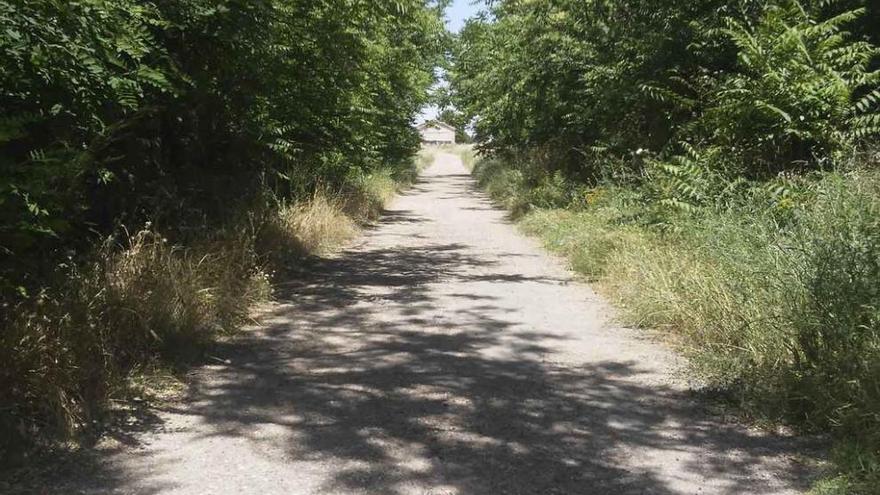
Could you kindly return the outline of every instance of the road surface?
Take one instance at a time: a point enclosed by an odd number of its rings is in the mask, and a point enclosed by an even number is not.
[[[100,454],[97,468],[65,483],[63,492],[173,494],[638,494],[777,494],[802,492],[808,486],[807,471],[799,461],[800,440],[775,436],[724,421],[707,410],[706,404],[679,379],[680,360],[646,333],[615,326],[611,309],[587,286],[575,281],[565,266],[522,235],[483,197],[457,157],[442,153],[414,187],[393,203],[384,217],[352,247],[333,258],[312,262],[301,276],[281,287],[278,302],[247,335],[217,348],[218,363],[197,370],[188,399],[165,409],[140,433]]]

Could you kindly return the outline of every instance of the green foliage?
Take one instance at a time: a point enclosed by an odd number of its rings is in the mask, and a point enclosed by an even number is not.
[[[151,219],[175,229],[236,208],[229,199],[245,200],[267,185],[280,195],[308,195],[319,183],[342,184],[352,168],[368,171],[381,166],[406,167],[419,142],[411,121],[426,100],[437,61],[445,42],[440,5],[428,0],[388,1],[368,5],[341,1],[264,0],[255,2],[201,0],[144,2],[132,0],[22,1],[0,0],[0,73],[2,120],[0,124],[0,234],[0,247],[9,259],[38,251],[42,260],[89,239],[88,231],[112,232],[122,218],[129,223]],[[5,287],[37,288],[42,268],[19,261],[0,265]]]
[[[368,2],[337,0],[0,0],[0,295],[0,403],[0,436],[13,440],[46,428],[69,433],[80,429],[125,374],[151,360],[171,360],[176,342],[200,341],[241,322],[267,254],[256,249],[262,222],[290,229],[322,246],[348,231],[334,221],[345,216],[335,201],[307,208],[296,206],[318,191],[333,191],[373,213],[396,181],[411,174],[411,158],[420,144],[412,121],[428,99],[434,73],[447,42],[442,16],[443,0],[395,0]],[[264,211],[270,203],[280,210],[243,220],[244,212]],[[130,239],[130,245],[97,246],[106,239]],[[232,241],[221,230],[222,225],[237,225]],[[149,221],[153,226],[142,234],[127,235]]]
[[[752,27],[729,17],[724,32],[737,48],[737,70],[719,80],[704,98],[706,102],[704,113],[694,124],[702,130],[698,134],[723,147],[729,154],[738,156],[746,173],[773,172],[799,162],[804,165],[840,158],[855,145],[857,140],[877,133],[877,91],[880,86],[880,71],[867,71],[870,63],[879,52],[877,48],[864,41],[851,41],[841,28],[861,16],[864,9],[849,11],[817,23],[796,1],[790,0],[778,6],[770,5]]]
[[[726,157],[724,173],[766,178],[782,170],[828,167],[878,132],[880,73],[876,69],[877,48],[865,39],[872,30],[862,23],[866,8],[837,2],[800,3],[796,0],[726,2],[702,0],[685,4],[660,0],[629,0],[625,2],[565,0],[558,2],[493,2],[491,21],[473,21],[462,31],[451,61],[452,103],[474,122],[479,148],[498,153],[545,152],[541,166],[559,170],[577,180],[597,181],[609,174],[608,160],[597,160],[592,150],[600,148],[620,159],[627,159],[637,150],[649,150],[665,159],[684,141],[698,148],[720,147]],[[628,160],[631,173],[641,173],[644,161]],[[860,27],[863,39],[847,33],[846,27]]]
[[[503,0],[489,3],[490,16],[468,23],[456,41],[450,62],[451,104],[473,122],[477,148],[486,156],[473,173],[494,198],[523,218],[524,229],[542,236],[548,246],[567,255],[576,269],[605,285],[623,304],[632,322],[669,329],[693,359],[695,366],[712,384],[730,391],[753,412],[808,428],[830,430],[842,441],[841,476],[827,486],[855,491],[878,485],[880,327],[876,308],[880,307],[880,238],[875,154],[880,133],[880,65],[878,5],[864,0],[672,1],[660,0],[519,2]]]
[[[479,160],[472,172],[481,187],[496,201],[516,215],[523,214],[528,208],[528,201],[524,196],[527,191],[527,186],[522,172],[500,160]]]
[[[727,391],[750,413],[807,429],[829,431],[842,441],[835,456],[841,473],[818,486],[817,493],[867,493],[878,484],[880,432],[880,291],[880,179],[875,172],[857,172],[775,183],[742,185],[724,209],[694,202],[692,207],[659,206],[651,199],[655,185],[638,190],[608,186],[586,189],[582,203],[563,209],[532,208],[519,223],[525,232],[539,236],[546,247],[567,257],[574,269],[594,281],[619,303],[621,313],[629,323],[668,331],[691,360],[693,370],[713,388]],[[511,167],[478,165],[488,191],[511,206],[523,203],[533,193],[526,184],[507,181]],[[674,184],[680,174],[672,172],[667,180]]]

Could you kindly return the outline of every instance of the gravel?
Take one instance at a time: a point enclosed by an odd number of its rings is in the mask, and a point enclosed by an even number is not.
[[[331,258],[311,262],[279,290],[278,302],[264,309],[258,326],[211,352],[219,358],[194,372],[190,394],[177,406],[164,408],[137,433],[97,448],[91,462],[43,487],[48,493],[277,494],[735,494],[786,494],[806,491],[814,468],[805,439],[762,432],[727,420],[686,384],[681,359],[649,333],[615,325],[613,309],[555,259],[525,237],[478,190],[457,157],[441,153],[418,183],[394,202],[384,216],[355,245]]]

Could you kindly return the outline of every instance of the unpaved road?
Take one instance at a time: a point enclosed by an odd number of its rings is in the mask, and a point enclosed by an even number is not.
[[[728,423],[706,411],[705,404],[675,378],[676,357],[643,333],[611,325],[609,308],[588,287],[574,281],[564,266],[521,235],[478,191],[457,158],[443,154],[423,176],[422,181],[393,204],[386,216],[353,247],[334,258],[320,261],[282,289],[281,301],[249,335],[219,348],[216,354],[227,361],[197,371],[190,396],[182,405],[164,411],[128,444],[105,449],[97,468],[50,491],[88,493],[237,494],[545,494],[800,493],[808,478],[798,463],[799,440],[768,435]]]

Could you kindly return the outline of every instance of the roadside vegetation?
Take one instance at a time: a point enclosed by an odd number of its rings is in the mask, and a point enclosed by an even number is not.
[[[374,219],[398,187],[414,179],[419,138],[411,123],[428,98],[434,69],[447,43],[440,4],[425,0],[365,2],[276,0],[259,2],[189,0],[185,1],[83,0],[73,2],[0,0],[0,225],[0,457],[5,460],[37,444],[80,439],[104,419],[109,406],[149,392],[151,375],[173,374],[201,357],[205,345],[247,323],[253,303],[270,299],[273,278],[301,256],[331,251],[356,233],[360,223]]]
[[[480,158],[473,173],[494,199],[512,211],[525,231],[539,236],[548,248],[565,255],[575,269],[597,284],[618,303],[623,318],[633,324],[662,329],[691,359],[694,373],[758,421],[783,422],[805,431],[829,433],[836,441],[837,470],[816,485],[816,493],[880,493],[880,483],[880,94],[878,55],[880,12],[874,3],[861,1],[681,2],[654,0],[615,2],[567,0],[556,2],[494,2],[489,18],[470,22],[460,34],[450,69],[452,105],[472,122]]]

